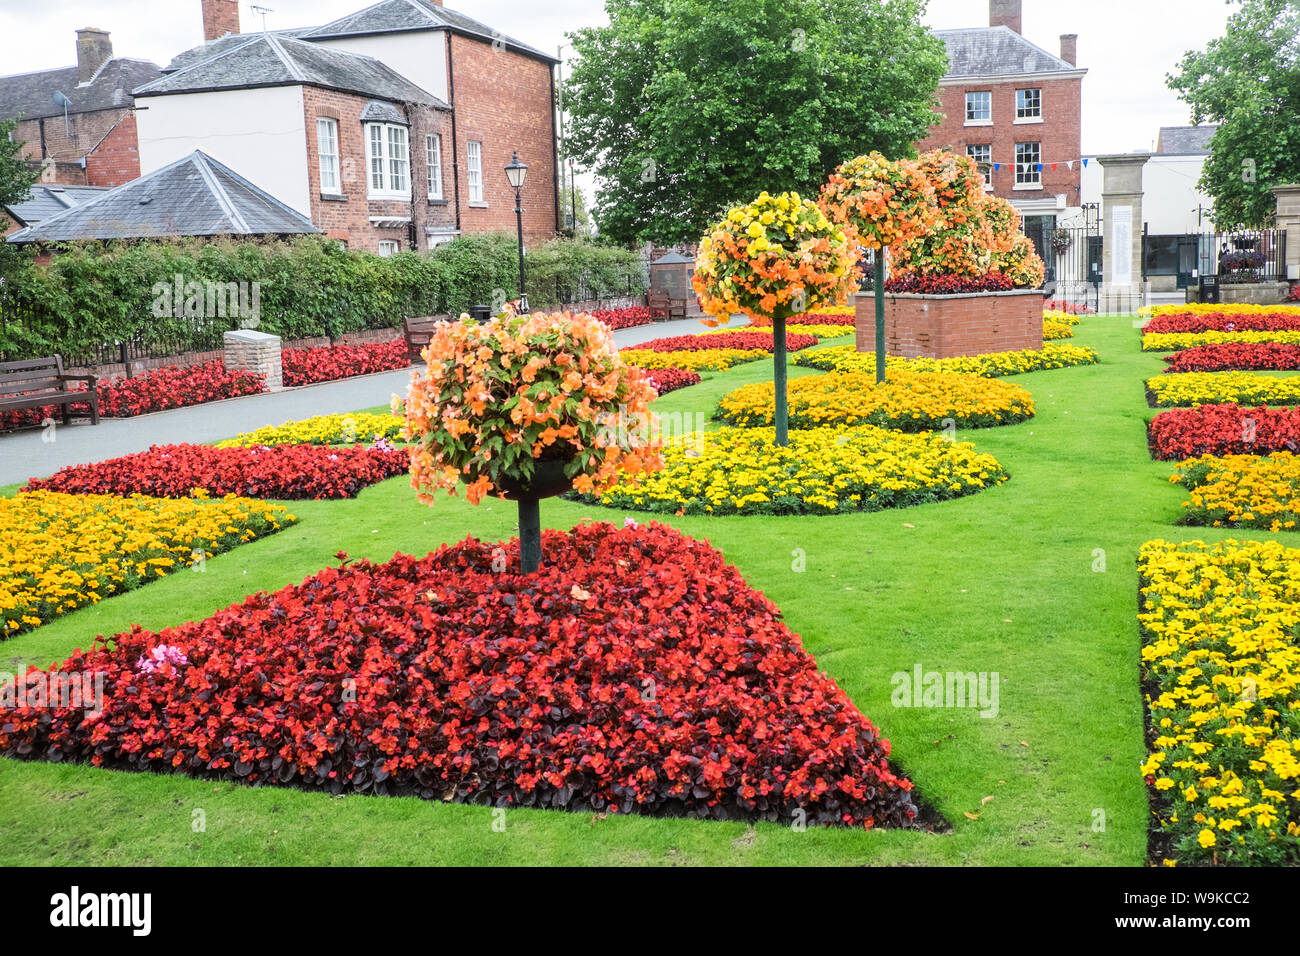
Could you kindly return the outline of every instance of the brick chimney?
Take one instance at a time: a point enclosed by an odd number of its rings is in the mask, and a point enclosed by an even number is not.
[[[1005,26],[1018,34],[1022,33],[1022,0],[990,0],[989,7],[989,27]]]
[[[240,32],[240,24],[238,0],[202,0],[202,10],[205,42],[219,39],[225,35]]]
[[[1078,34],[1064,34],[1060,36],[1060,57],[1073,66],[1077,66],[1077,52]]]
[[[85,28],[76,31],[78,76],[79,83],[84,84],[89,82],[99,68],[114,56],[109,32],[95,28]]]

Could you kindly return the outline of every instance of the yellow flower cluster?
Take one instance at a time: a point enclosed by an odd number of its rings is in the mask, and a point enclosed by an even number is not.
[[[682,514],[821,514],[902,507],[966,495],[1008,480],[1000,464],[990,455],[977,453],[972,444],[955,442],[938,433],[907,435],[871,427],[851,429],[825,428],[791,432],[789,447],[775,447],[772,428],[725,428],[688,435],[682,443],[664,449],[665,468],[659,472],[628,479],[590,501],[625,509]]]
[[[972,374],[993,378],[1036,371],[1096,364],[1098,359],[1094,349],[1067,345],[1047,345],[1041,350],[1012,351],[943,359],[887,357],[887,369]],[[855,372],[875,372],[875,352],[858,352],[855,345],[845,345],[798,353],[794,359],[794,365],[830,371]]]
[[[1159,352],[1170,351],[1179,351],[1205,345],[1233,342],[1246,343],[1257,343],[1272,342],[1286,344],[1300,344],[1300,330],[1277,330],[1275,331],[1212,331],[1193,333],[1145,333],[1142,338],[1142,350]]]
[[[1156,407],[1195,406],[1206,404],[1238,403],[1243,405],[1288,404],[1300,401],[1300,377],[1280,378],[1248,371],[1228,371],[1224,372],[1189,372],[1172,375],[1160,375],[1147,380],[1147,386]]]
[[[1188,499],[1181,504],[1186,510],[1184,523],[1219,527],[1256,528],[1274,531],[1295,530],[1300,519],[1300,457],[1288,452],[1276,452],[1269,456],[1237,455],[1218,457],[1208,455],[1182,463],[1170,479],[1189,489]]]
[[[1043,337],[1045,341],[1057,341],[1074,337],[1073,323],[1061,322],[1045,317],[1043,324]]]
[[[656,352],[649,349],[621,349],[619,355],[627,365],[651,370],[670,367],[676,367],[694,371],[721,371],[736,365],[771,357],[771,353],[762,349],[715,349]]]
[[[798,324],[787,324],[786,329],[787,335],[801,334],[814,336],[820,340],[842,337],[854,334],[854,326],[832,325]],[[725,327],[701,331],[700,335],[732,334],[737,332],[752,333],[765,333],[770,337],[773,333],[772,326],[751,324],[743,327]]]
[[[388,414],[354,413],[315,416],[307,419],[286,422],[278,426],[270,426],[240,434],[233,438],[217,443],[218,448],[267,446],[289,444],[334,445],[338,444],[371,443],[377,438],[398,439],[405,424],[404,417]]]
[[[1138,311],[1138,315],[1148,319],[1156,316],[1170,314],[1220,314],[1229,315],[1260,314],[1292,314],[1300,316],[1300,306],[1259,305],[1249,304],[1211,304],[1197,303],[1193,304],[1165,305],[1141,307]]]
[[[1017,423],[1035,415],[1031,393],[1018,385],[974,375],[899,370],[890,374],[885,384],[876,383],[874,375],[857,372],[836,372],[792,380],[788,387],[789,422],[790,428],[872,425],[908,431],[940,430],[946,427],[978,428]],[[771,425],[774,417],[775,393],[773,382],[745,385],[725,395],[719,404],[718,417],[729,424],[751,427]]]
[[[0,499],[0,638],[32,629],[58,616],[205,560],[213,555],[295,523],[298,519],[283,507],[236,496],[210,501],[202,492],[190,499],[77,495],[38,491]]]
[[[1150,541],[1141,548],[1139,563],[1144,610],[1138,617],[1144,632],[1142,667],[1153,738],[1141,773],[1165,802],[1157,811],[1157,827],[1170,837],[1173,853],[1181,862],[1293,866],[1300,862],[1300,696],[1300,552],[1273,542],[1226,541],[1215,544]]]

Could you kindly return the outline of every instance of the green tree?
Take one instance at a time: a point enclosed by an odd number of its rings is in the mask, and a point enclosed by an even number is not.
[[[731,204],[751,201],[761,190],[814,194],[830,171],[849,157],[877,150],[893,157],[909,154],[935,121],[937,83],[948,67],[943,45],[919,23],[927,0],[643,0],[605,0],[610,25],[580,30],[571,35],[579,59],[568,81],[565,100],[573,117],[569,145],[576,158],[599,177],[595,215],[605,237],[618,241],[691,242]]]
[[[0,121],[0,206],[7,206],[30,198],[30,188],[37,181],[39,173],[26,161],[23,155],[24,142],[11,138],[17,126],[17,118]],[[7,220],[0,219],[0,224],[7,225]]]
[[[1193,123],[1212,122],[1221,124],[1211,143],[1211,154],[1204,167],[1200,187],[1214,199],[1213,218],[1218,226],[1263,225],[1276,209],[1270,190],[1273,185],[1300,181],[1300,7],[1295,0],[1228,0],[1241,8],[1230,15],[1225,35],[1210,41],[1204,50],[1187,52],[1176,73],[1168,75],[1168,85],[1191,107]]]

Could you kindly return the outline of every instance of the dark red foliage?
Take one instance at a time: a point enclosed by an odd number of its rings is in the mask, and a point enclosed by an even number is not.
[[[1300,283],[1291,287],[1285,301],[1290,302],[1300,302]]]
[[[1279,343],[1242,343],[1230,342],[1199,346],[1168,355],[1164,360],[1170,366],[1164,370],[1168,373],[1191,372],[1209,372],[1229,370],[1289,370],[1300,369],[1300,345]]]
[[[370,343],[357,345],[347,344],[300,349],[282,349],[283,384],[292,387],[380,372],[407,368],[410,364],[404,339],[390,342]]]
[[[884,287],[886,292],[929,295],[949,295],[988,292],[1013,291],[1013,281],[1003,273],[991,272],[981,277],[968,277],[952,275],[923,275],[907,274],[894,276],[887,280]]]
[[[590,313],[593,317],[606,324],[612,330],[622,329],[650,324],[654,321],[655,316],[649,308],[644,306],[639,306],[620,309],[597,310]]]
[[[1180,460],[1207,454],[1218,456],[1237,454],[1267,455],[1279,451],[1295,452],[1300,444],[1300,408],[1244,408],[1232,403],[1166,411],[1156,416],[1149,426],[1149,446],[1154,459]]]
[[[673,367],[647,370],[650,381],[660,396],[679,389],[700,383],[702,379],[700,375],[694,371]]]
[[[775,336],[770,332],[738,331],[727,333],[700,335],[685,335],[659,338],[627,348],[644,349],[657,352],[694,351],[717,349],[740,349],[744,350],[761,349],[772,352]],[[814,335],[786,333],[787,351],[797,351],[818,344],[818,339]]]
[[[48,479],[30,479],[26,490],[45,490],[70,493],[128,495],[138,493],[157,497],[186,498],[197,487],[215,496],[234,495],[269,499],[318,499],[355,497],[364,487],[407,471],[410,453],[402,449],[383,450],[358,446],[344,447],[293,445],[253,448],[217,448],[201,444],[154,445],[147,451],[92,464],[65,467]]]
[[[1239,313],[1235,314],[1215,313],[1198,314],[1192,313],[1171,313],[1158,315],[1152,318],[1142,330],[1146,333],[1196,333],[1212,331],[1271,331],[1300,330],[1300,313]]]
[[[69,708],[16,708],[0,719],[0,754],[43,759],[343,792],[402,794],[487,805],[791,821],[803,811],[809,824],[879,827],[917,826],[911,782],[891,772],[888,742],[803,649],[774,606],[708,545],[660,524],[629,529],[589,523],[569,533],[543,531],[546,566],[530,576],[492,570],[500,551],[517,567],[518,543],[486,544],[470,539],[420,559],[399,555],[381,566],[362,560],[326,570],[274,594],[258,593],[206,620],[153,632],[136,627],[58,665],[60,671],[104,674],[102,715]],[[137,662],[160,644],[180,652],[186,661],[141,674]]]

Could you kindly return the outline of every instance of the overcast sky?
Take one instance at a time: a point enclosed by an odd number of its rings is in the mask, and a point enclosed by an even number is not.
[[[1090,0],[1073,4],[1056,0],[1024,0],[1024,35],[1047,51],[1058,53],[1060,33],[1079,33],[1079,64],[1091,70],[1084,81],[1083,142],[1085,154],[1151,149],[1159,126],[1189,123],[1186,107],[1165,88],[1164,78],[1188,49],[1202,48],[1207,40],[1222,33],[1229,8],[1223,0]],[[75,61],[75,29],[93,25],[110,31],[116,53],[165,64],[173,55],[201,42],[200,0],[0,0],[0,75],[72,65]],[[534,46],[551,51],[565,41],[565,31],[604,22],[602,0],[547,0],[528,4],[519,0],[453,0],[448,5]],[[262,6],[274,8],[265,21],[271,29],[321,24],[368,5],[365,0],[262,0]],[[931,0],[927,23],[938,29],[988,25],[986,0]],[[262,19],[241,2],[244,31],[258,28]]]

